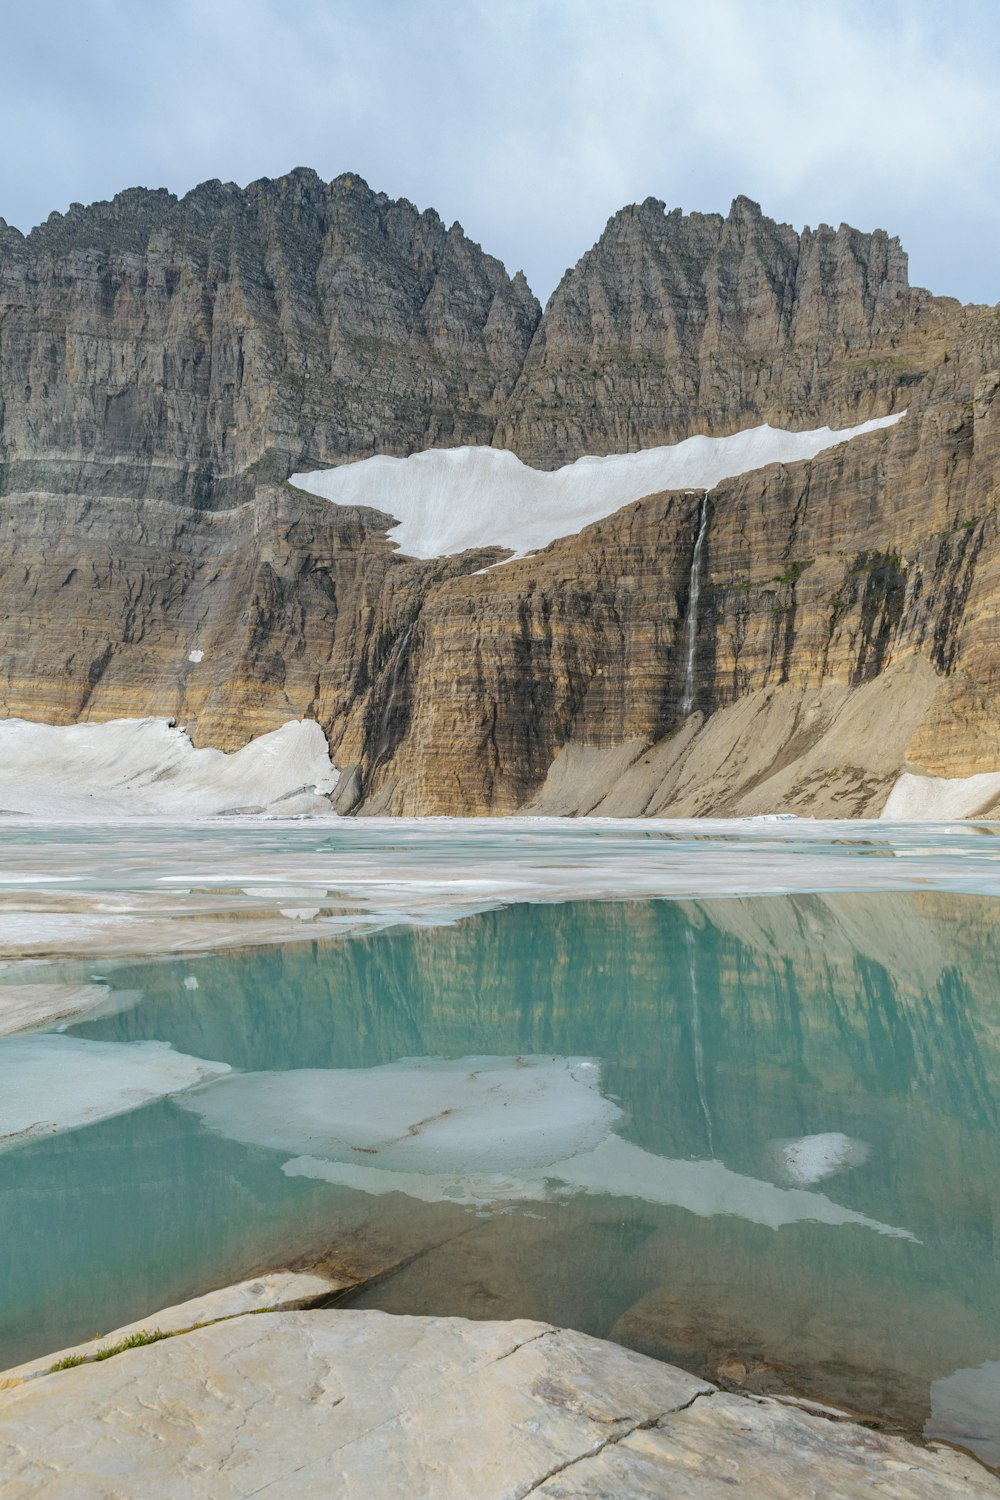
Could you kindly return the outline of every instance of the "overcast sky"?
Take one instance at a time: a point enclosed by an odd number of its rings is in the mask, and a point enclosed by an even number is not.
[[[372,186],[438,211],[526,276],[543,301],[619,206],[654,195],[673,207],[724,212],[737,192],[756,198],[771,216],[796,225],[847,222],[899,234],[910,255],[911,281],[967,300],[1000,301],[997,162],[1000,139],[1000,5],[981,0],[468,0],[5,0],[0,55],[0,214],[25,232],[55,209],[110,196],[127,185],[165,186],[179,193],[210,177],[244,183],[308,164],[328,179],[346,170],[362,174]]]

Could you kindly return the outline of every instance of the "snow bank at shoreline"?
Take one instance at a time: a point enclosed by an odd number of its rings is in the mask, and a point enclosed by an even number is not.
[[[953,778],[928,776],[904,772],[895,783],[880,816],[881,820],[922,821],[967,820],[994,813],[1000,798],[1000,773],[992,772]]]
[[[390,513],[399,523],[388,532],[406,555],[429,559],[487,546],[501,546],[521,555],[573,534],[644,496],[668,490],[710,490],[723,480],[773,464],[810,460],[825,450],[900,421],[905,412],[837,430],[826,427],[796,433],[764,425],[724,437],[695,436],[673,445],[602,457],[584,457],[553,472],[532,469],[510,451],[481,447],[434,448],[402,459],[382,455],[332,469],[293,474],[291,484],[342,506],[366,506]]]
[[[186,731],[163,719],[149,718],[54,726],[12,718],[0,721],[0,813],[73,821],[101,820],[111,817],[174,816],[187,819],[239,812],[275,812],[284,815],[331,810],[325,795],[335,788],[339,774],[331,764],[325,737],[316,721],[291,721],[230,754],[211,748],[195,749]]]

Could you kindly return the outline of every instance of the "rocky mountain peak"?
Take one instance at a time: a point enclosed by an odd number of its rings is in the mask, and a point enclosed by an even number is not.
[[[725,433],[762,420],[785,426],[842,425],[897,410],[928,371],[922,348],[912,348],[916,309],[933,323],[947,316],[947,302],[909,291],[906,254],[883,230],[866,234],[849,227],[797,231],[765,216],[756,201],[739,195],[726,216],[669,210],[656,197],[624,208],[610,219],[600,239],[563,278],[552,296],[495,440],[541,466],[557,465],[584,451],[619,452],[676,440],[695,433]]]
[[[0,223],[0,636],[5,712],[53,722],[166,713],[193,727],[201,742],[234,747],[294,716],[321,722],[351,795],[370,811],[447,812],[548,811],[877,811],[904,759],[952,775],[1000,766],[995,624],[998,316],[910,288],[899,240],[841,225],[795,231],[739,196],[725,215],[682,212],[653,197],[621,209],[556,289],[543,316],[527,282],[434,212],[376,191],[354,172],[326,182],[308,168],[241,187],[213,180],[182,196],[139,187],[53,217],[26,236]],[[379,494],[339,507],[286,486],[290,474],[377,453],[492,442],[540,466],[757,426],[841,427],[906,409],[909,418],[806,464],[771,463],[714,488],[649,495],[534,555],[492,570],[492,549],[414,560],[387,539]]]
[[[294,469],[380,451],[403,453],[437,442],[488,442],[520,371],[541,312],[525,281],[509,278],[502,264],[433,212],[373,191],[358,174],[345,173],[330,183],[301,166],[277,179],[262,178],[244,189],[212,179],[179,198],[163,189],[130,188],[105,201],[54,216],[25,238],[10,230],[0,234],[0,313],[4,342],[0,387],[0,481],[3,487],[161,495],[215,506],[230,503],[263,477],[286,478]]]

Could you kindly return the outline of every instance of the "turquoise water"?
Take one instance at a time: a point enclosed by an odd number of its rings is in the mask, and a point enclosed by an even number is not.
[[[1000,1222],[998,910],[991,896],[920,890],[509,905],[439,926],[399,926],[369,935],[175,959],[119,962],[107,972],[113,990],[142,996],[115,1013],[67,1028],[63,1037],[126,1048],[155,1041],[238,1073],[0,1153],[0,1336],[3,1364],[67,1344],[267,1265],[330,1251],[336,1265],[384,1273],[352,1305],[485,1317],[530,1316],[579,1327],[755,1390],[787,1390],[842,1403],[918,1430],[941,1417],[946,1378],[1000,1357],[996,1227]],[[862,865],[886,859],[875,845],[852,851]],[[342,1118],[339,1137],[324,1121],[333,1098]],[[821,853],[832,862],[846,853],[831,839]],[[510,1102],[522,1134],[497,1112]],[[66,963],[61,977],[94,972]],[[475,1060],[445,1067],[417,1059]]]

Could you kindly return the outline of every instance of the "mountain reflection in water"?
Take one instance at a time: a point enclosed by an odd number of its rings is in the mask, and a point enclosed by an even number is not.
[[[758,1390],[791,1390],[920,1428],[931,1413],[931,1386],[1000,1358],[1000,1312],[992,1236],[1000,1205],[996,1086],[1000,1071],[996,902],[976,896],[873,893],[509,907],[444,927],[396,929],[370,938],[117,966],[113,987],[143,992],[137,1004],[72,1028],[71,1035],[104,1043],[168,1042],[180,1053],[236,1070],[197,1089],[0,1154],[6,1214],[0,1252],[0,1325],[6,1361],[59,1346],[270,1262],[331,1247],[359,1269],[392,1267],[353,1302],[400,1312],[536,1317],[581,1328]],[[518,1070],[546,1093],[533,1130],[504,1135],[497,1112],[528,1109]],[[455,1081],[479,1069],[493,1074],[470,1095]],[[411,1134],[411,1127],[454,1110],[453,1124]],[[538,1140],[556,1121],[563,1133],[543,1150]]]

